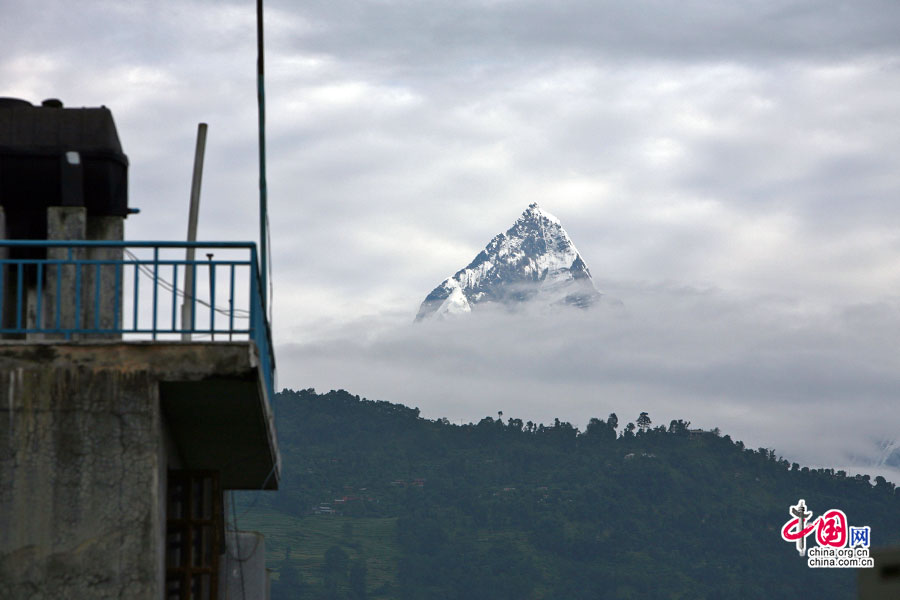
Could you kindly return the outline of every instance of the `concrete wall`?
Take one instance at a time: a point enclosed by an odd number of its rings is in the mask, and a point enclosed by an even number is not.
[[[160,481],[165,452],[161,430],[157,382],[147,370],[95,369],[76,366],[66,369],[46,369],[38,362],[0,371],[0,388],[6,397],[0,416],[0,578],[3,598],[56,599],[118,598],[157,600],[162,596],[159,559],[162,552]]]
[[[161,599],[164,583],[166,467],[220,470],[224,487],[240,488],[247,473],[254,490],[265,480],[277,488],[278,462],[272,415],[262,390],[255,346],[249,343],[140,343],[86,342],[0,343],[0,600]]]
[[[225,562],[226,600],[269,600],[269,577],[266,569],[264,536],[260,533],[245,531],[226,531],[226,544],[227,548]]]

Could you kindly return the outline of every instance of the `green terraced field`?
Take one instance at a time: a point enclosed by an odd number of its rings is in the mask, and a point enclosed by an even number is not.
[[[297,517],[261,508],[249,510],[239,518],[240,529],[262,532],[265,536],[267,565],[274,570],[273,579],[278,579],[278,572],[284,565],[286,550],[290,547],[290,564],[297,568],[303,581],[316,586],[321,584],[325,553],[330,547],[339,546],[347,553],[351,560],[364,559],[367,570],[366,587],[370,597],[385,597],[385,591],[393,587],[399,553],[396,543],[396,518],[356,518],[333,515],[318,515]]]

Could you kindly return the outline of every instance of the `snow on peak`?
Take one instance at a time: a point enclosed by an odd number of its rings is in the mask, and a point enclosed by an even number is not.
[[[525,219],[545,219],[551,223],[561,226],[561,223],[558,218],[541,208],[536,201],[529,205],[520,218],[520,220]]]
[[[445,280],[427,296],[420,307],[416,319],[469,312],[476,304],[494,302],[509,306],[540,298],[550,304],[570,304],[585,308],[602,296],[594,287],[590,272],[558,219],[535,203],[531,203],[507,232],[496,235],[470,264]]]

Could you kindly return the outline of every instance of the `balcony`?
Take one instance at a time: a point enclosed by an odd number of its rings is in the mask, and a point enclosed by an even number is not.
[[[251,341],[255,344],[268,398],[274,394],[275,361],[268,320],[265,313],[255,244],[247,242],[181,242],[0,240],[0,337],[9,340],[45,341],[114,340],[164,342],[188,340],[205,343]],[[203,258],[187,259],[186,252],[189,248]],[[189,276],[186,291],[183,280],[186,272]]]

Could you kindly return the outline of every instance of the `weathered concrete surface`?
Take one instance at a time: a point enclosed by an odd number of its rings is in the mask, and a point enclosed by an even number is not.
[[[277,487],[278,468],[271,414],[259,377],[255,346],[246,342],[214,344],[93,342],[24,344],[0,342],[0,393],[7,397],[0,404],[0,594],[1,598],[58,599],[126,598],[156,600],[162,597],[165,518],[164,507],[167,431],[182,458],[199,455],[223,469],[223,486],[230,462],[239,470],[255,469],[254,482],[262,483],[266,472],[272,473],[268,487]],[[227,395],[220,406],[243,409],[238,437],[262,440],[240,450],[238,457],[227,455],[233,432],[219,435],[220,454],[192,450],[192,429],[206,444],[215,442],[214,429],[230,419],[208,413],[218,405],[211,396]],[[230,389],[254,390],[251,396],[235,398]],[[184,459],[184,468],[198,468]],[[228,379],[235,387],[221,386]]]
[[[89,290],[89,299],[84,311],[84,323],[88,328],[107,329],[121,329],[123,319],[124,279],[121,267],[109,264],[87,269],[85,273],[85,284]],[[120,241],[124,239],[124,218],[116,216],[88,216],[86,224],[86,239],[96,241],[113,240]],[[87,249],[86,253],[89,260],[122,262],[123,258],[123,247],[92,247]],[[98,310],[94,310],[95,306],[94,301],[96,278],[99,271],[101,293]],[[92,334],[91,338],[121,339],[121,334]],[[117,269],[119,272],[119,296],[117,307],[115,293]],[[117,314],[119,322],[115,322]]]
[[[77,324],[85,328],[84,309],[90,302],[94,289],[85,285],[83,268],[81,274],[80,303],[81,311],[76,311],[75,293],[76,287],[76,273],[79,269],[74,265],[66,265],[58,266],[48,265],[46,269],[46,280],[44,284],[44,291],[42,322],[43,327],[77,328]],[[52,206],[47,208],[48,240],[82,240],[86,239],[87,209],[83,207]],[[69,248],[47,248],[47,258],[51,260],[65,260],[69,258]],[[36,310],[36,294],[32,292],[28,294],[29,305],[26,309],[29,316],[29,326],[35,326]],[[30,334],[29,339],[37,340],[46,339],[63,339],[63,334]],[[86,259],[86,248],[72,248],[70,257],[77,260]],[[59,322],[56,321],[57,304],[59,307]]]
[[[242,531],[227,531],[225,536],[227,549],[224,573],[227,589],[227,598],[254,600],[269,600],[269,579],[266,569],[264,536],[258,532]]]
[[[159,521],[159,484],[161,443],[157,386],[149,372],[78,368],[52,369],[18,367],[0,372],[0,388],[7,392],[7,402],[0,414],[0,578],[4,598],[56,599],[61,598],[142,598],[158,600],[161,596],[157,562]]]

